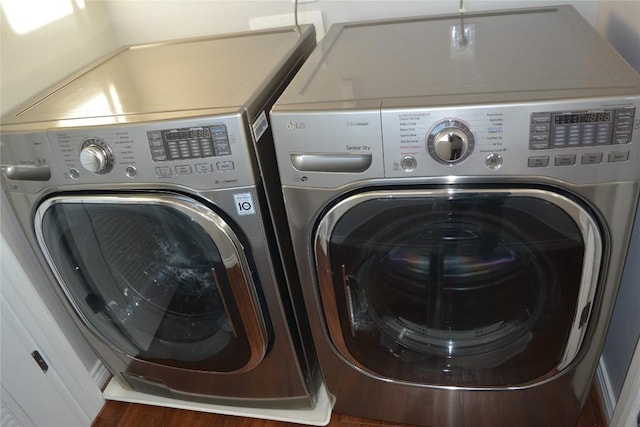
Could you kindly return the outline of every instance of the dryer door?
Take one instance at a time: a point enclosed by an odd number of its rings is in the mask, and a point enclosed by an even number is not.
[[[113,347],[133,358],[165,365],[215,372],[242,372],[255,367],[264,357],[268,339],[265,324],[247,257],[238,237],[224,219],[205,205],[185,196],[162,193],[145,195],[87,196],[62,196],[49,199],[38,208],[35,219],[36,234],[45,256],[66,295],[86,325],[96,334]]]
[[[330,209],[318,225],[315,241],[315,252],[320,294],[328,332],[337,350],[351,363],[375,375],[389,379],[441,386],[493,387],[521,385],[540,381],[569,365],[580,349],[594,297],[601,260],[602,241],[598,227],[588,211],[569,198],[544,190],[478,191],[449,189],[433,191],[377,191],[350,196]]]

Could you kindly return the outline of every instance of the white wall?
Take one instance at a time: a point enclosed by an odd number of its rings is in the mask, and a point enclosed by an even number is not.
[[[114,49],[117,45],[104,1],[86,1],[84,8],[80,8],[76,1],[66,0],[74,9],[74,13],[26,33],[20,34],[14,30],[3,8],[0,9],[0,115],[3,115],[28,99],[101,56]]]

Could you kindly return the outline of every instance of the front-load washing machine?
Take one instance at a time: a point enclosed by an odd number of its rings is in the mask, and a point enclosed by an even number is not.
[[[86,68],[2,121],[2,185],[26,234],[50,273],[53,285],[85,336],[113,375],[136,391],[192,401],[274,408],[313,408],[319,383],[314,353],[301,314],[295,310],[295,269],[281,264],[281,253],[290,253],[289,238],[275,239],[285,227],[271,219],[284,218],[282,200],[267,197],[272,185],[280,196],[268,115],[269,108],[315,45],[313,26],[303,26],[134,46],[123,49]]]
[[[336,411],[372,418],[431,426],[575,426],[589,388],[603,343],[625,259],[639,191],[640,80],[636,72],[570,7],[554,7],[334,25],[273,107],[271,116],[286,207],[313,335],[327,389],[336,396]]]

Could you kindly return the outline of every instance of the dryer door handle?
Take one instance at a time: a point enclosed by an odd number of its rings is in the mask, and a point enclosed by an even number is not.
[[[295,153],[290,155],[293,166],[298,170],[304,172],[332,172],[355,173],[363,172],[369,168],[372,162],[372,154],[330,153],[317,153],[311,154],[307,153],[303,154]]]

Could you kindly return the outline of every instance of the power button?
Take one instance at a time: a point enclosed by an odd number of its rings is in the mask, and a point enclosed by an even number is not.
[[[494,153],[486,157],[485,163],[488,168],[493,170],[498,169],[502,166],[503,162],[503,159],[501,155]]]

